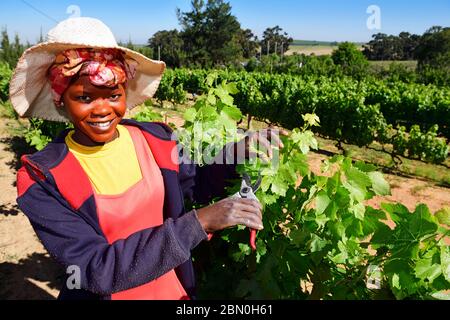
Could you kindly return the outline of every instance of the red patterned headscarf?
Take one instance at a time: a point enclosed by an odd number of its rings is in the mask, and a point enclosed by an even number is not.
[[[126,58],[122,50],[116,49],[69,49],[57,55],[55,62],[49,69],[48,77],[51,84],[53,99],[57,106],[61,106],[61,99],[63,94],[69,86],[72,78],[77,75],[88,75],[91,83],[97,86],[102,86],[113,87],[119,84],[124,84],[135,77],[136,72],[136,68],[138,64],[134,59]]]

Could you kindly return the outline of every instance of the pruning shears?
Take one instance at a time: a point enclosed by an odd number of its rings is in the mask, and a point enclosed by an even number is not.
[[[260,173],[257,180],[254,184],[251,183],[251,179],[248,173],[244,172],[242,176],[241,188],[238,193],[236,193],[233,197],[238,198],[251,199],[255,200],[259,202],[259,201],[255,194],[259,189],[261,185],[262,179]],[[256,250],[256,229],[250,229],[250,245],[252,250]],[[208,234],[208,240],[211,240],[213,236],[212,232],[211,234]]]
[[[244,172],[242,176],[242,178],[241,187],[239,191],[235,196],[236,197],[247,199],[251,199],[255,200],[259,202],[258,198],[254,195],[259,189],[261,185],[262,179],[261,175],[259,174],[257,181],[253,184],[252,185],[251,179],[248,173]],[[252,250],[256,250],[256,230],[254,229],[250,229],[250,245],[252,249]]]

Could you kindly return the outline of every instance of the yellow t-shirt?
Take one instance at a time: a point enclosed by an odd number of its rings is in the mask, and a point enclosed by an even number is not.
[[[123,193],[142,179],[142,174],[139,163],[131,136],[128,130],[123,125],[118,125],[117,129],[119,133],[119,137],[113,141],[102,146],[94,147],[89,147],[81,145],[74,141],[72,137],[75,131],[71,131],[66,137],[65,141],[69,149],[79,162],[89,178],[97,194],[102,195],[119,195]]]

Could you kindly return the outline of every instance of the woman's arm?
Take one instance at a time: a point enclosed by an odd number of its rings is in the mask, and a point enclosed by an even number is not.
[[[213,198],[222,198],[226,197],[225,188],[231,186],[233,181],[240,178],[236,171],[236,161],[227,160],[225,147],[222,152],[224,161],[222,162],[225,164],[213,164],[201,166],[194,163],[185,155],[184,156],[180,149],[180,155],[179,180],[184,196],[192,202],[202,205],[208,204]]]

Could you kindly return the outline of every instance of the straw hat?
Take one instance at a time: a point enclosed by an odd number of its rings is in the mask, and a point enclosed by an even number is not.
[[[96,19],[84,17],[71,18],[61,22],[47,34],[47,42],[41,43],[26,50],[20,59],[14,72],[10,85],[10,99],[14,108],[21,117],[30,117],[63,122],[70,122],[64,108],[56,108],[52,98],[50,83],[47,79],[47,71],[54,62],[57,54],[68,49],[83,48],[115,48],[123,50],[127,56],[137,61],[138,65],[135,78],[129,81],[126,89],[127,97],[127,108],[131,109],[140,104],[154,95],[158,87],[165,69],[165,63],[161,61],[154,61],[137,52],[118,45],[110,29],[102,22]]]

